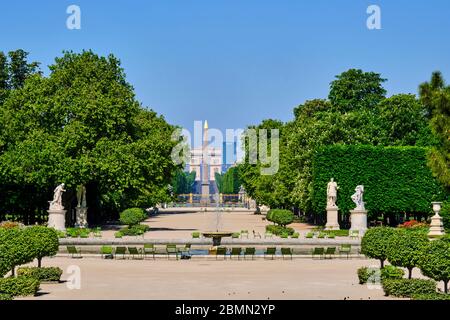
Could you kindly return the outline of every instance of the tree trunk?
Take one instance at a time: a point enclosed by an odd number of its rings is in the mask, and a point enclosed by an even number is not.
[[[382,260],[380,259],[381,268],[385,267],[384,266],[384,260]]]
[[[15,267],[13,267],[11,271],[12,278],[13,277],[15,277]]]
[[[412,279],[412,272],[413,268],[408,268],[408,274],[409,272],[408,277],[408,279]]]
[[[444,281],[444,291],[447,295],[448,291],[448,284],[449,280],[445,280],[447,281]]]
[[[42,257],[38,257],[38,268],[41,268]]]

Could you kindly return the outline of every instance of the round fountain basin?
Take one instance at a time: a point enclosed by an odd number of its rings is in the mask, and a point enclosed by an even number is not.
[[[215,246],[219,246],[221,242],[221,238],[224,237],[231,237],[233,233],[231,232],[220,231],[217,231],[213,232],[204,232],[202,233],[205,238],[212,238],[213,240],[213,245]]]

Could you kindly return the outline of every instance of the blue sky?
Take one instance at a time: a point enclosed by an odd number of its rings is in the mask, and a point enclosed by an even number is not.
[[[243,127],[257,123],[266,118],[275,118],[286,121],[292,118],[292,108],[308,99],[325,98],[334,76],[350,68],[357,68],[381,73],[388,81],[385,85],[389,95],[400,93],[416,93],[419,83],[428,80],[433,70],[441,70],[450,82],[450,2],[446,0],[426,1],[407,1],[317,0],[313,1],[215,0],[124,0],[23,1],[17,0],[2,3],[0,14],[0,50],[6,51],[21,48],[31,52],[31,59],[42,62],[43,71],[64,50],[91,49],[101,55],[112,53],[121,59],[128,81],[134,86],[138,99],[145,105],[164,115],[169,122],[192,129],[194,120],[208,119],[210,127],[222,129]],[[80,6],[82,14],[81,30],[67,30],[66,25],[66,9],[71,3]],[[371,3],[381,6],[382,30],[370,30],[366,28],[367,8]]]

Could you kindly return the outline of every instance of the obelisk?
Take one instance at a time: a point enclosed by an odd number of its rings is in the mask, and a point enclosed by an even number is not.
[[[208,206],[210,191],[209,173],[209,169],[208,140],[208,124],[205,120],[203,136],[202,153],[202,166],[201,170],[202,174],[201,187],[201,194],[202,192],[201,199],[202,205]]]

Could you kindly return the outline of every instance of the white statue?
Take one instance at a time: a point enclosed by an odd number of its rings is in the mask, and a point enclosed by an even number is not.
[[[64,208],[62,204],[62,193],[66,191],[64,188],[65,184],[63,183],[55,187],[53,199],[50,203],[50,210],[64,210]]]
[[[364,201],[363,202],[364,187],[363,185],[359,185],[355,188],[355,192],[351,197],[352,201],[356,204],[356,206],[355,210],[365,210]]]
[[[79,185],[77,189],[77,193],[78,207],[86,207],[86,189],[84,185]]]
[[[327,207],[336,207],[337,194],[337,190],[340,188],[334,180],[334,178],[331,178],[331,179],[327,186]]]

